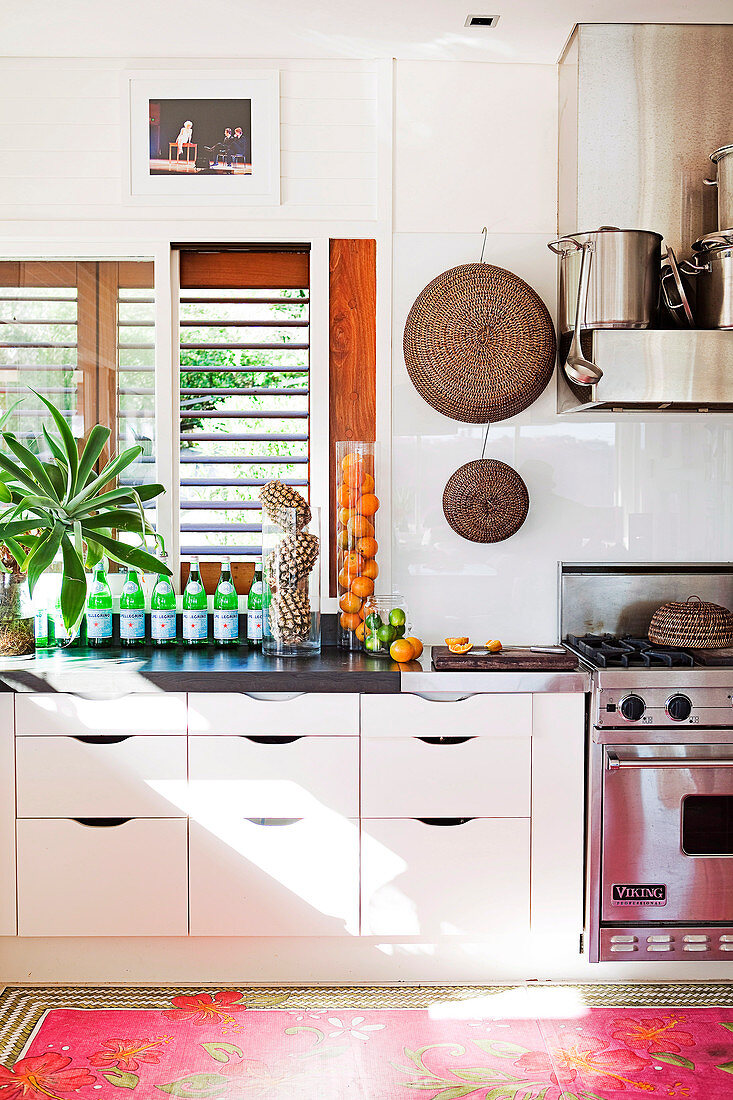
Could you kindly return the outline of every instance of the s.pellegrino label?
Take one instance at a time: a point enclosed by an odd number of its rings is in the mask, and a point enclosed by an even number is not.
[[[120,637],[122,641],[135,641],[144,640],[145,632],[145,614],[144,610],[132,609],[126,609],[120,611]]]
[[[213,614],[214,624],[214,637],[216,641],[231,641],[236,640],[238,633],[238,611],[229,609],[215,609]]]
[[[185,641],[206,641],[208,634],[207,610],[188,609],[183,611],[183,636]]]

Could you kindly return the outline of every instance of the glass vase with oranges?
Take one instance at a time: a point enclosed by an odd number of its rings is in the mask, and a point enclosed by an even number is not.
[[[375,476],[375,446],[373,442],[341,441],[336,443],[335,556],[337,572],[337,592],[339,603],[338,645],[353,650],[361,650],[364,637],[364,601],[374,593],[379,570],[376,559],[378,550],[377,531],[377,513],[380,507]]]

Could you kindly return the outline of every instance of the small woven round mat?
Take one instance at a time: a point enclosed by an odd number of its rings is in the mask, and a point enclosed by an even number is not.
[[[648,633],[649,639],[654,644],[684,647],[717,649],[733,646],[733,613],[723,606],[701,600],[697,597],[689,597],[686,602],[669,602],[661,606],[654,614],[651,620]]]
[[[453,530],[466,540],[483,543],[501,542],[513,535],[523,525],[529,510],[529,494],[524,481],[514,469],[502,462],[492,459],[479,459],[463,465],[449,479],[443,492],[443,509],[446,519]]]
[[[542,300],[528,284],[508,270],[481,262],[452,268],[434,279],[418,296],[408,316],[403,341],[405,361],[412,383],[426,402],[441,413],[456,420],[472,423],[499,422],[524,410],[537,399],[549,383],[555,365],[555,336],[551,318]]]

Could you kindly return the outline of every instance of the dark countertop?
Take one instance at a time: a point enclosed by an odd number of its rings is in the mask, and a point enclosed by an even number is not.
[[[275,658],[241,647],[226,649],[210,646],[153,648],[150,644],[135,650],[116,645],[107,649],[79,648],[38,652],[35,657],[8,659],[0,663],[0,691],[66,692],[80,694],[123,694],[131,692],[182,691],[197,692],[306,692],[399,693],[401,688],[401,670],[396,663],[327,646],[317,655],[301,658]]]

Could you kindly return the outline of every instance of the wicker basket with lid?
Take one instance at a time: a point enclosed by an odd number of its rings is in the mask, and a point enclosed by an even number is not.
[[[703,601],[698,596],[690,596],[686,602],[670,602],[663,605],[655,612],[650,623],[648,635],[651,642],[660,645],[706,649],[725,648],[733,645],[733,612],[719,605]]]

